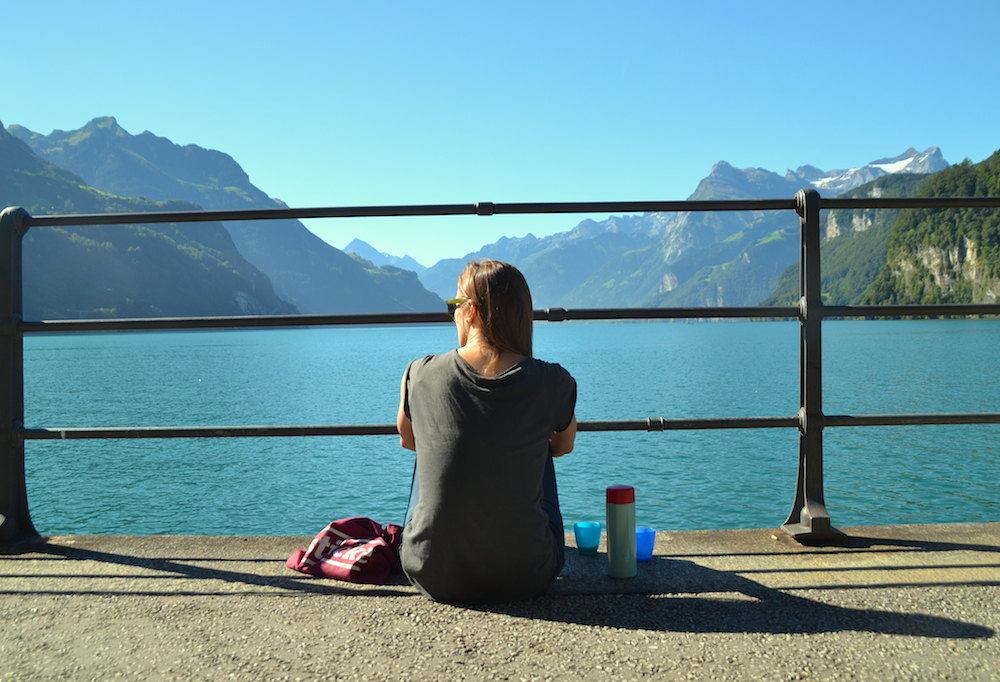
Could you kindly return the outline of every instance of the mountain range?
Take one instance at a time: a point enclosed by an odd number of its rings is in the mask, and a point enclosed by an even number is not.
[[[824,196],[835,196],[887,175],[904,173],[915,174],[930,174],[943,169],[949,165],[944,160],[938,147],[932,147],[922,153],[910,148],[898,156],[872,161],[862,167],[825,172],[811,166],[802,166],[795,171],[787,170],[785,178],[791,181],[805,180]]]
[[[363,258],[378,267],[387,265],[415,272],[419,274],[427,268],[408,255],[397,257],[385,252],[381,252],[363,240],[355,238],[343,249],[345,253],[354,254]]]
[[[208,315],[280,313],[344,313],[442,309],[466,261],[479,257],[498,258],[519,265],[532,287],[536,307],[617,307],[788,304],[798,299],[799,224],[791,211],[636,213],[580,222],[571,230],[547,236],[505,237],[461,258],[441,260],[427,269],[409,257],[394,257],[356,238],[342,251],[324,243],[297,220],[54,229],[34,227],[25,238],[25,306],[32,317]],[[18,125],[0,131],[0,204],[23,206],[34,214],[283,207],[255,186],[232,156],[193,145],[180,146],[147,131],[133,136],[107,116],[92,121],[79,130],[41,135]],[[839,210],[823,212],[823,294],[829,303],[995,300],[1000,294],[1000,220],[996,211],[940,212]],[[896,196],[1000,193],[997,155],[979,164],[948,165],[936,146],[919,153],[913,149],[854,168],[826,171],[807,165],[781,175],[761,168],[738,169],[720,160],[690,195],[691,200],[791,198],[800,188],[814,187],[825,196]]]
[[[131,136],[111,117],[96,118],[78,130],[41,135],[19,125],[10,125],[9,132],[29,146],[38,156],[79,176],[85,184],[118,196],[144,197],[153,201],[182,200],[208,210],[279,208],[285,205],[254,186],[238,163],[227,154],[193,145],[180,146],[147,131]],[[223,223],[240,254],[269,278],[276,294],[303,313],[326,314],[372,312],[429,311],[443,309],[443,301],[423,288],[412,271],[390,266],[380,267],[352,257],[321,240],[296,219],[265,221],[235,221]]]
[[[485,257],[507,260],[525,271],[537,307],[624,307],[756,305],[773,294],[781,274],[799,258],[799,221],[792,212],[744,212],[687,212],[613,216],[603,221],[583,221],[572,230],[544,237],[503,238],[461,258],[442,260],[419,275],[426,287],[444,297],[449,296],[465,261]],[[800,188],[814,187],[824,196],[833,196],[885,176],[933,173],[949,167],[936,146],[919,153],[912,148],[896,157],[879,159],[860,167],[826,172],[812,166],[803,166],[782,176],[762,168],[737,169],[723,160],[717,163],[688,198],[694,200],[791,198]]]

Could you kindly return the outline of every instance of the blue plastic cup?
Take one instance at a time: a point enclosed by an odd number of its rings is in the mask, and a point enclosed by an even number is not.
[[[651,560],[655,544],[656,530],[650,527],[636,527],[636,555],[637,561],[643,562],[647,562]]]
[[[601,524],[598,522],[578,522],[574,524],[574,530],[577,547],[580,555],[596,555],[601,536]]]

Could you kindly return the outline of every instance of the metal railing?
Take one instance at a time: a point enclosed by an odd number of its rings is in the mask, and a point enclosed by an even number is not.
[[[579,431],[664,431],[697,429],[796,428],[800,431],[796,489],[791,512],[781,528],[802,542],[825,540],[836,535],[823,496],[823,431],[825,427],[927,424],[1000,424],[1000,413],[853,415],[824,415],[822,408],[822,320],[828,317],[1000,315],[1000,304],[936,305],[824,306],[821,295],[820,250],[820,209],[1000,208],[1000,197],[822,199],[815,190],[800,190],[793,199],[708,201],[467,204],[113,214],[34,216],[19,208],[5,208],[0,218],[0,419],[0,545],[38,537],[30,516],[25,483],[24,442],[38,439],[159,438],[367,435],[396,434],[394,424],[267,426],[71,428],[24,428],[23,337],[26,333],[89,331],[430,323],[451,322],[446,313],[413,313],[27,321],[22,316],[22,237],[31,227],[163,223],[335,217],[477,215],[552,213],[616,213],[686,211],[796,211],[801,221],[800,300],[797,306],[589,309],[569,310],[554,308],[534,311],[534,319],[551,321],[578,320],[717,318],[797,318],[800,322],[800,409],[796,415],[771,417],[669,419],[665,418],[579,422]]]

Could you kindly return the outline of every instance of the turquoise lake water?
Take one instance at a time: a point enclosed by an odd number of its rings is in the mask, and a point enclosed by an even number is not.
[[[453,325],[28,336],[25,342],[26,426],[30,428],[201,425],[259,425],[395,423],[400,376],[409,359],[454,348]],[[29,501],[35,525],[42,534],[314,534],[333,519],[359,515],[399,524],[405,511],[413,459],[394,436],[340,437],[27,441],[26,450]],[[536,324],[535,356],[564,365],[577,379],[579,420],[795,415],[798,409],[798,324],[794,322]],[[580,433],[575,452],[556,461],[565,522],[604,519],[604,487],[619,482],[636,486],[638,523],[665,530],[778,527],[788,515],[794,494],[798,436],[794,428],[671,432]],[[826,502],[835,525],[1000,521],[1000,426],[829,427],[824,433]],[[824,323],[824,411],[828,414],[863,414],[1000,411],[999,320],[831,321]]]

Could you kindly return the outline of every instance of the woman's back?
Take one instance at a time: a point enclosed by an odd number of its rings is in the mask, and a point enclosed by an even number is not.
[[[543,507],[543,477],[552,464],[548,445],[553,433],[566,430],[572,420],[577,388],[571,376],[560,366],[528,358],[494,377],[479,376],[456,351],[413,361],[405,374],[403,408],[412,425],[418,456],[419,501],[406,528],[401,554],[404,570],[418,588],[433,599],[452,602],[515,599],[534,595],[546,589],[561,566],[562,528],[552,529],[551,516]]]

